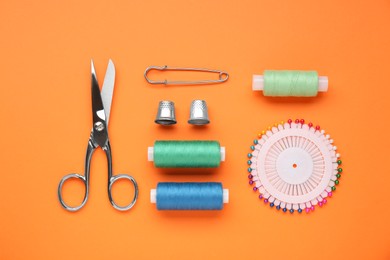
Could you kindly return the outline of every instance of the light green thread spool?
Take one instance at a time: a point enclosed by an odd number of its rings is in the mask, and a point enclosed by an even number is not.
[[[221,161],[224,161],[225,157],[225,148],[220,146],[219,142],[215,141],[156,141],[153,147],[148,148],[148,161],[154,161],[154,165],[159,168],[214,168],[219,166]]]
[[[252,87],[254,91],[263,91],[264,96],[276,96],[281,97],[286,96],[307,97],[311,97],[316,96],[318,92],[326,92],[328,88],[328,78],[325,76],[318,76],[317,71],[295,71],[283,70],[279,71],[271,70],[265,70],[263,76],[259,75],[254,75]]]

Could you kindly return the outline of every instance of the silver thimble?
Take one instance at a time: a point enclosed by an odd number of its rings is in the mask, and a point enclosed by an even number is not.
[[[163,125],[169,125],[176,124],[177,122],[175,117],[175,113],[174,102],[166,100],[162,101],[159,102],[159,103],[157,115],[155,121],[155,123]]]
[[[189,124],[198,125],[203,125],[208,124],[210,123],[206,101],[202,100],[193,100],[191,104],[190,111],[190,118],[188,121]]]

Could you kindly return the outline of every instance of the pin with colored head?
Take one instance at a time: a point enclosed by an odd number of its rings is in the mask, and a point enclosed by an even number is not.
[[[311,97],[316,96],[320,92],[327,92],[328,88],[328,76],[318,76],[318,73],[315,71],[296,71],[282,70],[278,71],[272,70],[265,70],[263,75],[253,75],[252,88],[253,91],[263,91],[264,96],[274,96],[285,97],[289,96],[302,97]]]

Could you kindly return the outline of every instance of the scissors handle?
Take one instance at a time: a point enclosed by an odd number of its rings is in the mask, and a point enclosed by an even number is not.
[[[108,174],[108,194],[109,200],[113,207],[118,210],[123,211],[125,211],[131,209],[134,205],[135,204],[138,197],[139,190],[138,185],[136,181],[132,176],[125,174],[123,174],[113,175],[112,170],[112,158],[110,142],[108,141],[106,146],[104,149],[107,158]],[[130,181],[133,185],[134,187],[134,195],[132,201],[127,205],[123,206],[119,206],[114,200],[112,194],[112,187],[114,183],[121,179],[126,179]]]
[[[87,149],[86,153],[85,164],[85,174],[84,176],[79,174],[69,174],[63,177],[60,182],[58,186],[58,198],[62,207],[69,211],[73,212],[77,211],[83,207],[87,201],[88,200],[89,190],[89,186],[90,164],[92,155],[96,148],[92,142],[93,141],[89,140]],[[72,179],[72,178],[81,180],[85,186],[85,191],[84,198],[81,204],[75,207],[72,207],[66,204],[64,200],[63,201],[62,190],[63,185],[68,179]]]
[[[74,212],[75,211],[77,211],[83,207],[87,201],[89,192],[88,189],[88,185],[86,177],[82,175],[78,174],[69,174],[65,176],[61,179],[61,180],[58,187],[58,197],[61,204],[66,210]],[[84,198],[81,204],[75,207],[70,207],[72,206],[67,205],[63,199],[62,194],[62,187],[66,180],[71,179],[73,178],[78,179],[82,181],[84,183],[85,187],[85,191]]]
[[[119,175],[112,176],[109,181],[108,186],[108,192],[109,200],[113,207],[118,210],[123,211],[125,211],[131,209],[134,205],[138,197],[138,193],[139,191],[138,186],[136,181],[132,176],[125,174],[117,174]],[[124,206],[119,206],[114,200],[112,194],[112,187],[114,183],[121,179],[126,179],[132,182],[132,183],[134,187],[134,196],[132,201],[128,205]]]
[[[86,154],[85,165],[85,176],[78,174],[69,174],[63,177],[60,182],[58,188],[58,196],[61,206],[67,210],[72,212],[77,211],[83,207],[88,200],[89,190],[89,185],[90,167],[92,155],[96,148],[92,140],[89,140]],[[112,169],[112,160],[111,149],[109,140],[106,145],[103,149],[105,152],[107,158],[108,174],[108,194],[109,200],[113,207],[118,210],[123,211],[129,210],[133,207],[137,200],[139,191],[137,183],[135,179],[131,176],[124,174],[120,174],[113,176]],[[63,201],[62,190],[63,184],[68,180],[73,178],[78,179],[84,183],[85,187],[85,191],[84,198],[81,204],[77,206],[73,207],[70,206]],[[134,187],[134,196],[132,200],[128,205],[122,206],[118,205],[114,200],[112,194],[112,187],[114,183],[121,179],[125,179],[130,180]]]

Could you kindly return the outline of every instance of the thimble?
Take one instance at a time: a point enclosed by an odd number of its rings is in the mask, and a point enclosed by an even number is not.
[[[176,124],[177,122],[175,116],[174,102],[166,100],[162,101],[159,102],[159,103],[157,115],[155,121],[155,123],[163,125],[169,125]]]
[[[202,125],[209,124],[210,122],[208,115],[208,113],[206,101],[202,100],[193,100],[191,104],[190,111],[190,118],[188,121],[189,124],[198,125]]]

